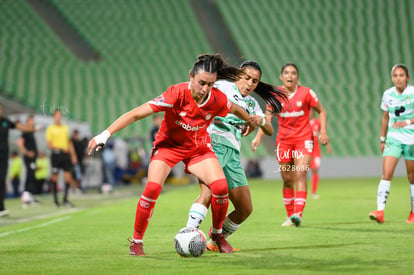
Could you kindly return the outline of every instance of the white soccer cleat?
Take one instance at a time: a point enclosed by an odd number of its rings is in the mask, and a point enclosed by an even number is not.
[[[282,227],[286,227],[294,225],[292,221],[291,221],[289,217],[281,224]]]

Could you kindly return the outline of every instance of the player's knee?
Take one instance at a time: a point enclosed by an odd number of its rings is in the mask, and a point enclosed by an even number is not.
[[[143,196],[156,200],[161,192],[162,188],[163,187],[159,184],[155,182],[148,181],[145,187],[145,189],[143,193]]]
[[[212,183],[209,184],[209,187],[212,193],[212,194],[216,195],[220,195],[220,196],[229,194],[228,193],[228,188],[226,179],[224,178],[225,179],[220,179],[212,182]]]

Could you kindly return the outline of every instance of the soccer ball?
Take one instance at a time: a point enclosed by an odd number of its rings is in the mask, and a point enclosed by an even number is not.
[[[185,227],[180,230],[176,235],[174,241],[174,246],[176,251],[180,256],[185,257],[193,256],[196,257],[201,256],[204,252],[206,248],[207,243],[205,234],[200,230],[192,228]]]

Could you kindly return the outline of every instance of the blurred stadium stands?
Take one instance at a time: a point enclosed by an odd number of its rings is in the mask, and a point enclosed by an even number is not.
[[[93,1],[77,0],[53,0],[49,1],[92,47],[98,51],[101,58],[98,62],[85,62],[77,58],[25,0],[0,0],[0,90],[6,95],[43,114],[49,115],[52,106],[65,107],[67,117],[91,123],[93,133],[100,131],[121,114],[145,102],[163,92],[170,84],[188,80],[188,72],[197,54],[214,51],[189,0],[97,0]],[[309,0],[253,0],[213,0],[222,15],[225,23],[242,54],[242,59],[254,59],[263,66],[263,81],[280,85],[279,70],[285,62],[294,62],[299,66],[301,83],[314,89],[327,110],[329,117],[328,128],[332,143],[334,157],[379,156],[378,141],[381,118],[379,106],[382,92],[392,84],[390,80],[390,68],[396,63],[405,63],[413,72],[414,64],[412,45],[414,38],[414,1],[400,0]],[[147,119],[122,131],[123,136],[147,136],[152,119]],[[245,157],[253,156],[249,148],[250,137],[245,142],[243,153]],[[258,156],[270,155],[263,147]]]

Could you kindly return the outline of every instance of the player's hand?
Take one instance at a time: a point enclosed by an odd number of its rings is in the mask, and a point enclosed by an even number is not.
[[[256,125],[257,128],[260,124],[261,126],[261,124],[265,118],[264,117],[257,115],[253,115],[255,116],[252,116],[254,120],[254,122]]]
[[[407,123],[407,119],[406,121],[395,121],[397,122],[393,123],[392,128],[397,129],[402,128],[411,124],[412,123]]]
[[[254,153],[259,145],[260,145],[261,141],[260,139],[256,138],[252,141],[251,146],[251,148]]]
[[[382,142],[380,144],[380,150],[382,154],[384,152],[385,144],[386,143]]]
[[[329,136],[325,133],[320,133],[319,138],[318,138],[320,143],[323,145],[327,145],[329,142]]]
[[[91,155],[92,151],[95,149],[95,151],[97,151],[101,150],[111,136],[110,132],[107,129],[100,134],[96,136],[89,141],[88,148],[88,155]]]

